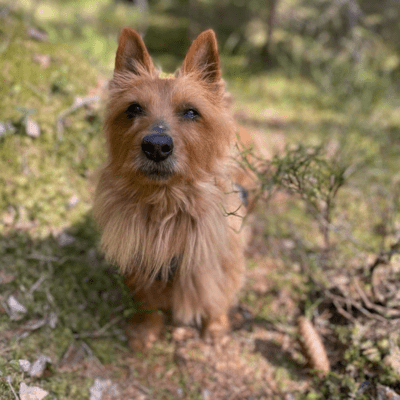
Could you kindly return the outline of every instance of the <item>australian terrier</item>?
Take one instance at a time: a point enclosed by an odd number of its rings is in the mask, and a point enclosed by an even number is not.
[[[130,347],[137,351],[149,348],[160,335],[163,329],[166,311],[170,311],[175,322],[200,325],[205,337],[214,340],[224,335],[229,326],[228,312],[243,281],[244,273],[243,236],[240,230],[244,209],[234,174],[235,168],[232,164],[231,150],[235,134],[235,125],[229,109],[229,99],[224,89],[215,34],[211,29],[201,33],[191,45],[180,68],[173,77],[166,77],[157,71],[142,39],[136,31],[126,28],[120,35],[104,128],[108,147],[108,162],[99,175],[94,204],[94,216],[102,232],[101,243],[108,259],[117,264],[129,288],[133,290],[137,311],[127,331]]]

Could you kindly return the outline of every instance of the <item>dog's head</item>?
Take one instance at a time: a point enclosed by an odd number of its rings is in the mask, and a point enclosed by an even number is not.
[[[229,151],[229,142],[234,130],[227,104],[223,82],[221,78],[219,57],[215,35],[212,30],[205,31],[198,36],[189,49],[181,67],[172,78],[163,78],[155,67],[143,41],[137,32],[129,28],[125,28],[120,35],[113,78],[110,84],[110,94],[105,129],[109,149],[110,165],[117,174],[137,184],[169,184],[175,180],[184,181],[207,179],[207,175],[215,175],[215,170]]]

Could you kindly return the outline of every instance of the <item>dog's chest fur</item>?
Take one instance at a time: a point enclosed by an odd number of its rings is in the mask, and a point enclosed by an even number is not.
[[[225,194],[214,182],[202,183],[188,193],[187,186],[183,192],[176,188],[172,190],[161,190],[144,200],[139,193],[128,196],[116,192],[112,180],[104,175],[94,208],[96,218],[100,223],[103,231],[102,244],[108,258],[119,265],[121,272],[137,274],[138,281],[152,280],[158,277],[166,281],[171,273],[171,265],[179,266],[179,274],[188,273],[193,269],[205,271],[209,268],[218,269],[229,248],[228,241],[229,219],[224,213]]]

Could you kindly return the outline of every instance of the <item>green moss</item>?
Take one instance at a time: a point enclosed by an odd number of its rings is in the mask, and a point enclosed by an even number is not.
[[[78,400],[85,400],[89,398],[89,388],[93,385],[93,380],[89,378],[82,377],[79,372],[73,372],[69,373],[60,373],[55,375],[52,379],[47,381],[43,386],[44,389],[54,394],[58,399],[63,400],[77,399]]]
[[[98,73],[79,52],[72,51],[69,45],[61,45],[48,42],[36,42],[26,34],[28,26],[19,14],[11,13],[0,17],[5,32],[9,32],[0,62],[2,76],[0,113],[3,124],[9,124],[14,127],[14,132],[9,132],[1,139],[0,158],[0,183],[4,188],[0,196],[0,222],[10,206],[16,210],[23,204],[27,221],[34,223],[37,232],[49,233],[49,225],[60,228],[66,225],[68,217],[68,199],[75,195],[86,202],[79,202],[74,214],[86,212],[89,206],[90,192],[86,183],[86,175],[91,173],[102,161],[98,156],[103,145],[101,134],[101,120],[97,111],[83,109],[67,117],[68,124],[61,141],[57,138],[56,125],[57,119],[62,111],[69,109],[77,96],[84,96],[96,87]],[[25,132],[25,118],[29,113],[40,128],[40,136],[36,138],[28,137]],[[34,61],[37,55],[47,56],[50,64],[46,66]]]

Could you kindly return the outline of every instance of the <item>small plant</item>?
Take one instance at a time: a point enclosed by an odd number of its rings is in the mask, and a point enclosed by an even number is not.
[[[305,202],[312,215],[316,218],[323,236],[326,251],[330,248],[330,238],[332,214],[335,204],[335,199],[339,190],[345,183],[346,179],[346,175],[349,165],[332,160],[327,157],[322,146],[310,147],[300,145],[294,149],[289,151],[282,157],[276,156],[271,163],[275,171],[273,175],[274,182],[277,187],[299,195]]]
[[[298,195],[306,204],[307,209],[317,221],[324,240],[325,250],[329,250],[331,246],[330,234],[332,229],[332,214],[335,207],[338,191],[344,186],[352,170],[350,161],[344,161],[342,157],[329,157],[323,146],[309,146],[299,145],[294,148],[288,150],[282,155],[276,155],[270,160],[263,160],[254,155],[252,151],[242,152],[242,163],[253,172],[259,185],[256,196],[266,195],[268,200],[276,191],[281,190]]]

